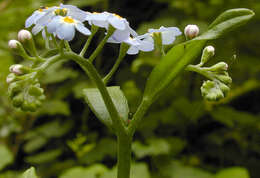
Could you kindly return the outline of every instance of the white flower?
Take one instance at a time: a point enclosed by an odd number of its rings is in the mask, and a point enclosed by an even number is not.
[[[85,35],[89,35],[91,34],[90,30],[85,27],[83,23],[71,17],[67,16],[65,17],[57,16],[48,24],[47,29],[49,33],[53,33],[56,34],[59,39],[70,41],[74,38],[75,34],[75,29],[77,29],[77,30]]]
[[[197,25],[187,25],[184,30],[184,33],[186,37],[191,39],[197,36],[198,36],[199,32],[199,29]]]
[[[148,32],[149,33],[152,35],[154,33],[161,33],[162,43],[162,45],[167,45],[172,44],[175,40],[177,35],[178,36],[182,34],[182,32],[176,27],[166,27],[162,26],[158,29],[149,29]]]
[[[32,37],[31,33],[27,30],[20,30],[18,33],[18,40],[22,42],[25,42],[27,40],[31,40],[32,38]]]
[[[112,41],[115,41],[119,43],[123,42],[123,41],[128,39],[130,36],[131,35],[135,37],[137,36],[137,33],[129,26],[129,22],[124,18],[123,18],[118,15],[112,13],[106,12],[98,13],[94,12],[94,13],[88,16],[87,16],[86,20],[90,22],[89,23],[90,25],[94,25],[99,27],[108,29],[110,24],[112,26],[116,29],[115,31],[111,37]]]

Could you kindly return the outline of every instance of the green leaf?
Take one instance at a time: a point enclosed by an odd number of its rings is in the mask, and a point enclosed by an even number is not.
[[[220,171],[216,174],[215,178],[250,178],[249,174],[247,170],[247,169],[239,167],[234,167],[230,168],[224,169]]]
[[[197,40],[202,40],[215,39],[236,28],[244,24],[248,21],[254,16],[254,12],[248,9],[243,8],[239,8],[237,9],[232,9],[228,10],[223,13],[209,26],[209,30],[204,33],[200,36],[195,39]]]
[[[27,170],[23,173],[22,178],[38,178],[36,174],[35,168],[33,167],[31,167],[31,168]]]
[[[161,61],[153,70],[148,78],[144,93],[144,98],[150,99],[151,100],[155,100],[162,92],[177,76],[180,72],[184,70],[185,67],[198,57],[206,41],[202,40],[203,41],[190,41],[187,43],[182,43],[173,47],[161,60]]]
[[[164,169],[164,173],[166,173],[171,178],[212,178],[215,176],[210,173],[202,169],[188,166],[186,166],[178,162],[172,162],[172,163],[165,167]],[[228,178],[227,176],[226,178]]]
[[[170,149],[170,145],[166,140],[158,138],[153,138],[155,139],[149,139],[147,142],[149,143],[146,145],[142,144],[141,142],[137,141],[133,143],[133,148],[132,146],[133,151],[138,158],[142,158],[146,156],[152,155],[153,156],[162,155],[160,154],[165,154],[169,153]]]
[[[100,177],[103,173],[107,171],[107,169],[106,167],[102,165],[97,164],[89,167],[74,167],[65,171],[59,178],[91,178],[95,178]]]
[[[1,171],[4,167],[13,162],[13,154],[11,152],[5,145],[1,144],[0,145],[0,159],[1,157],[0,162],[0,169]]]
[[[162,58],[160,63],[155,67],[148,78],[144,93],[144,99],[152,101],[156,99],[171,82],[183,71],[186,66],[194,61],[198,57],[207,41],[208,40],[216,39],[225,33],[245,23],[255,15],[251,10],[245,9],[233,9],[223,13],[211,24],[209,28],[205,33],[198,37],[190,41],[179,44],[175,46]]]
[[[50,150],[43,152],[42,152],[38,154],[26,157],[26,162],[33,164],[40,164],[47,163],[53,161],[62,154],[62,150],[60,149],[52,149],[54,150]]]
[[[111,127],[112,125],[112,121],[109,113],[106,107],[102,97],[101,94],[97,88],[89,88],[83,90],[86,102],[87,102],[89,106],[95,114],[103,123]],[[107,87],[107,89],[118,112],[121,118],[126,122],[128,118],[128,116],[129,110],[127,101],[124,95],[119,86],[115,86],[111,87]]]

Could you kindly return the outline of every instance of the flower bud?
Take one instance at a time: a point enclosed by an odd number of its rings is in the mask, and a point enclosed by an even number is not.
[[[205,81],[201,87],[201,91],[202,95],[206,100],[213,101],[220,100],[218,99],[224,98],[224,94],[220,88],[217,82],[213,81],[208,81],[210,80],[206,81]]]
[[[210,67],[209,70],[214,72],[218,72],[227,71],[228,67],[228,65],[224,62],[220,62]]]
[[[14,81],[15,81],[16,77],[14,73],[11,73],[7,76],[6,81],[8,84]]]
[[[226,73],[223,75],[216,75],[216,77],[219,81],[223,82],[223,83],[228,85],[232,83],[232,78]]]
[[[215,52],[215,48],[212,46],[208,46],[204,48],[203,53],[201,59],[201,64],[205,64],[208,60],[214,56]]]
[[[24,42],[28,40],[31,40],[32,38],[32,37],[31,33],[27,30],[20,30],[18,34],[18,39],[19,41]]]
[[[12,74],[13,73],[17,75],[21,75],[27,73],[28,73],[32,70],[28,67],[24,66],[20,64],[15,64],[11,66],[10,66],[9,70]]]
[[[8,43],[9,48],[13,49],[17,49],[19,44],[20,44],[20,42],[16,40],[10,40]]]
[[[186,38],[191,39],[197,36],[198,36],[199,32],[199,29],[197,25],[187,25],[185,28],[184,33],[186,37]]]

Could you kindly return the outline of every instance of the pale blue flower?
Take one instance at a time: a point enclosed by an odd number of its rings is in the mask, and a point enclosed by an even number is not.
[[[94,25],[99,27],[108,29],[110,24],[112,26],[116,29],[112,36],[110,37],[112,40],[120,43],[126,40],[131,36],[129,35],[135,36],[133,37],[137,36],[137,33],[129,26],[129,22],[124,18],[123,18],[118,15],[111,13],[107,12],[97,13],[95,12],[88,16],[87,16],[86,20],[90,22],[89,23],[90,25]]]
[[[75,29],[76,29],[80,32],[85,35],[89,35],[91,34],[90,30],[85,27],[83,23],[73,18],[68,16],[64,17],[60,16],[56,16],[52,21],[52,22],[47,25],[47,29],[49,33],[51,33],[56,34],[59,39],[70,41],[74,38],[75,34]]]
[[[129,50],[128,48],[127,54],[132,55],[138,54],[140,52],[138,51],[149,52],[154,50],[154,41],[150,38],[146,38],[150,35],[149,34],[145,34],[145,35],[134,37],[136,38],[129,38],[126,40],[124,42],[130,45]]]
[[[149,34],[150,32],[151,36],[150,38],[152,38],[152,34],[155,33],[161,33],[162,40],[162,44],[164,45],[168,45],[173,43],[175,40],[177,35],[178,36],[182,34],[182,32],[176,27],[166,27],[162,26],[158,29],[149,29],[148,32]]]
[[[34,24],[36,24],[37,21],[46,14],[46,12],[47,8],[43,7],[45,8],[41,8],[35,11],[34,11],[32,15],[26,19],[25,26],[27,28],[28,28]]]

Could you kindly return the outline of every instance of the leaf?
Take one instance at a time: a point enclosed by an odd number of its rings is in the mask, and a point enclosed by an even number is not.
[[[183,165],[181,163],[175,162],[173,162],[164,168],[165,172],[169,175],[170,178],[213,178],[214,176],[210,173],[199,168],[192,167]]]
[[[91,178],[97,178],[105,172],[107,171],[107,169],[106,167],[102,165],[97,164],[89,167],[76,167],[66,170],[59,178]]]
[[[239,8],[237,9],[232,9],[228,10],[223,13],[209,26],[209,30],[204,33],[200,36],[195,39],[197,40],[202,40],[215,39],[232,30],[244,24],[248,21],[255,15],[254,12],[248,9],[244,8]]]
[[[41,107],[37,112],[37,115],[45,115],[43,114],[52,115],[61,114],[67,116],[71,115],[70,114],[70,109],[68,103],[60,100],[47,100],[49,101],[45,101]]]
[[[13,155],[11,151],[3,144],[0,144],[0,159],[1,157],[0,162],[0,169],[1,171],[4,167],[13,162]]]
[[[95,113],[96,117],[100,119],[100,121],[101,121],[108,126],[112,127],[112,121],[109,113],[106,107],[102,97],[98,89],[96,88],[89,88],[83,90],[85,98],[86,101],[93,112]],[[126,122],[128,118],[128,116],[129,110],[127,101],[124,95],[119,86],[115,86],[111,87],[107,87],[107,89],[118,112],[120,117]]]
[[[162,92],[177,76],[182,71],[183,71],[186,66],[199,56],[200,53],[202,49],[206,42],[206,41],[201,40],[203,41],[190,41],[187,43],[182,43],[173,47],[161,60],[161,61],[153,70],[148,78],[144,93],[144,98],[150,99],[151,100],[155,100]]]
[[[38,178],[36,174],[35,168],[33,167],[31,167],[31,168],[27,170],[23,173],[22,178]]]
[[[150,178],[150,175],[148,167],[145,163],[135,163],[131,165],[130,178]],[[99,178],[115,178],[117,173],[117,170],[115,166],[112,170],[105,172],[105,174]]]
[[[184,69],[187,65],[193,62],[199,55],[207,40],[215,39],[219,37],[225,33],[245,23],[255,15],[251,10],[247,9],[233,9],[223,13],[211,24],[209,28],[205,33],[198,37],[190,41],[179,44],[175,46],[162,58],[160,62],[153,70],[148,78],[144,93],[144,100],[150,100],[152,103],[163,91]]]
[[[170,149],[170,145],[169,144],[166,140],[158,138],[154,138],[147,141],[149,143],[146,145],[142,144],[141,142],[137,141],[133,143],[133,148],[132,146],[133,151],[138,158],[142,158],[146,156],[155,156],[163,154],[165,154],[169,153]]]
[[[215,178],[250,178],[249,174],[247,170],[247,169],[239,167],[234,167],[230,168],[224,169],[220,171],[216,174]]]
[[[39,154],[26,157],[26,162],[34,164],[41,164],[50,162],[56,159],[62,154],[62,150],[60,149],[52,149],[54,150],[50,150],[43,152],[39,153]]]

